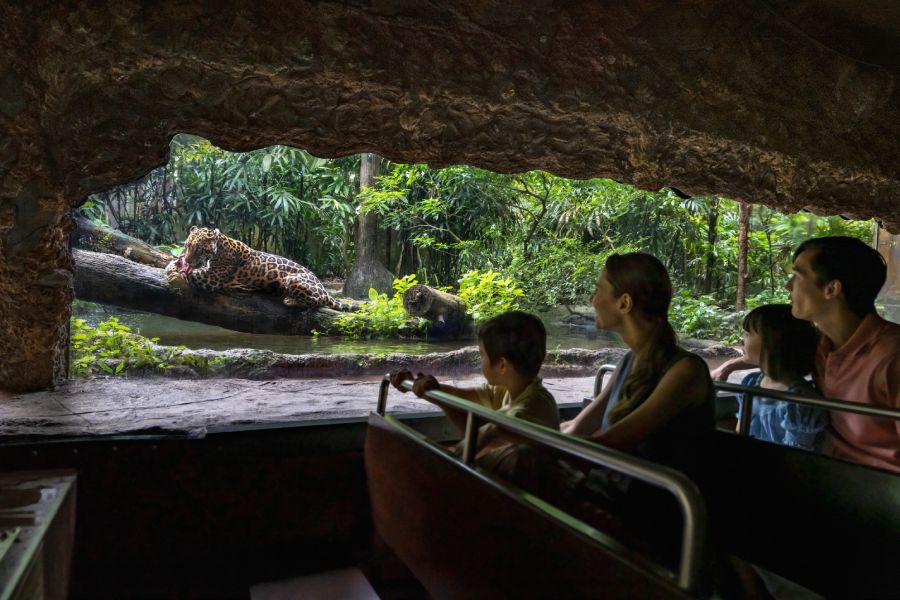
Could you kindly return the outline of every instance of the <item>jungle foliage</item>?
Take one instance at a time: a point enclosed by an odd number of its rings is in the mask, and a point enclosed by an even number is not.
[[[321,277],[343,276],[353,261],[355,216],[361,211],[376,211],[382,231],[381,260],[396,275],[415,275],[419,280],[460,290],[465,281],[492,273],[511,290],[496,306],[516,305],[532,311],[559,304],[586,304],[597,274],[610,253],[640,250],[657,255],[669,269],[676,291],[672,318],[684,334],[716,338],[734,337],[739,225],[737,202],[719,197],[688,197],[674,190],[645,191],[604,179],[568,180],[540,171],[503,175],[464,165],[435,170],[427,166],[384,162],[375,187],[358,189],[359,155],[325,160],[291,147],[275,146],[244,153],[229,153],[200,138],[180,134],[172,142],[169,163],[135,182],[90,197],[81,211],[157,246],[179,246],[192,225],[215,227],[255,248],[280,254],[304,264]],[[748,306],[770,301],[784,301],[792,250],[805,238],[823,235],[849,235],[870,241],[873,224],[802,213],[787,215],[753,205],[749,223]],[[386,315],[396,311],[395,299],[379,298]]]
[[[90,378],[99,375],[125,375],[137,372],[151,372],[182,366],[207,369],[214,366],[207,359],[184,353],[185,346],[172,347],[156,345],[158,338],[146,338],[124,325],[115,317],[110,317],[105,321],[101,322],[95,327],[88,324],[82,319],[71,318],[70,354],[70,375],[74,377]]]

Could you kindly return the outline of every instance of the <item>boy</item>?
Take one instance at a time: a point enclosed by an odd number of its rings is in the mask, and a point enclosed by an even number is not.
[[[462,388],[439,383],[432,375],[419,374],[414,380],[413,392],[422,398],[428,390],[439,390],[479,404],[505,414],[558,430],[559,416],[555,399],[543,386],[538,374],[546,353],[546,331],[541,321],[535,316],[519,311],[510,311],[487,320],[477,329],[483,370],[487,384],[472,388]],[[489,424],[481,428],[478,441],[479,457],[509,444],[497,437],[494,425]],[[444,407],[445,414],[460,430],[465,431],[466,413]],[[404,369],[391,373],[391,383],[403,392],[407,391],[399,385],[404,381],[414,379],[410,371]]]

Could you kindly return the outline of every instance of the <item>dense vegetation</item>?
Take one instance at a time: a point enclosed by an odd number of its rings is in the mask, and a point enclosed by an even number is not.
[[[285,255],[309,267],[321,277],[345,275],[353,261],[357,213],[375,211],[380,219],[379,255],[383,263],[398,277],[414,274],[420,282],[459,289],[460,281],[494,272],[498,281],[506,281],[510,296],[497,299],[502,305],[537,310],[553,304],[586,304],[598,271],[610,253],[637,250],[653,253],[668,266],[677,290],[672,316],[684,334],[715,338],[733,338],[738,281],[740,205],[722,197],[688,197],[670,188],[651,193],[605,179],[573,181],[538,172],[498,174],[465,165],[441,169],[383,162],[376,186],[359,191],[359,156],[323,160],[295,148],[276,146],[245,153],[230,153],[190,135],[173,139],[169,163],[136,182],[91,196],[82,209],[86,214],[154,244],[169,247],[180,245],[191,225],[216,227],[258,249]],[[869,241],[873,224],[803,213],[784,215],[761,206],[749,206],[746,305],[786,300],[785,287],[792,249],[802,240],[817,235],[852,235]],[[396,314],[397,306],[388,295],[374,295],[384,315]]]

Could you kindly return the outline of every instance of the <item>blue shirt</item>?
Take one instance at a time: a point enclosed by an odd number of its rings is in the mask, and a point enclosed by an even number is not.
[[[749,435],[755,438],[780,444],[815,451],[819,450],[824,439],[824,433],[828,420],[827,411],[814,407],[753,395],[752,415],[749,427]],[[803,379],[789,386],[787,392],[816,397],[821,397],[812,385]],[[740,384],[759,388],[764,375],[760,370],[746,375]],[[741,410],[745,395],[741,394],[738,399],[738,418],[740,418]]]

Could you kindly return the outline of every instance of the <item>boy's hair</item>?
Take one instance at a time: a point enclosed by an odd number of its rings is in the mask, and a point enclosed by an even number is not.
[[[817,282],[821,287],[833,280],[839,280],[849,309],[857,315],[862,317],[875,310],[874,301],[886,280],[887,268],[884,258],[874,249],[858,239],[846,236],[832,236],[809,239],[800,244],[793,255],[794,261],[804,250],[811,250],[810,263],[817,277]]]
[[[760,366],[768,376],[776,381],[789,384],[813,372],[815,365],[815,355],[818,342],[818,336],[815,326],[810,322],[793,317],[790,304],[771,304],[758,307],[747,314],[743,321],[743,330],[760,335],[762,342],[761,347]]]
[[[519,374],[524,377],[536,377],[546,356],[546,330],[540,319],[533,315],[520,311],[508,311],[485,321],[478,327],[478,339],[482,344],[492,365],[502,358],[506,358]]]

